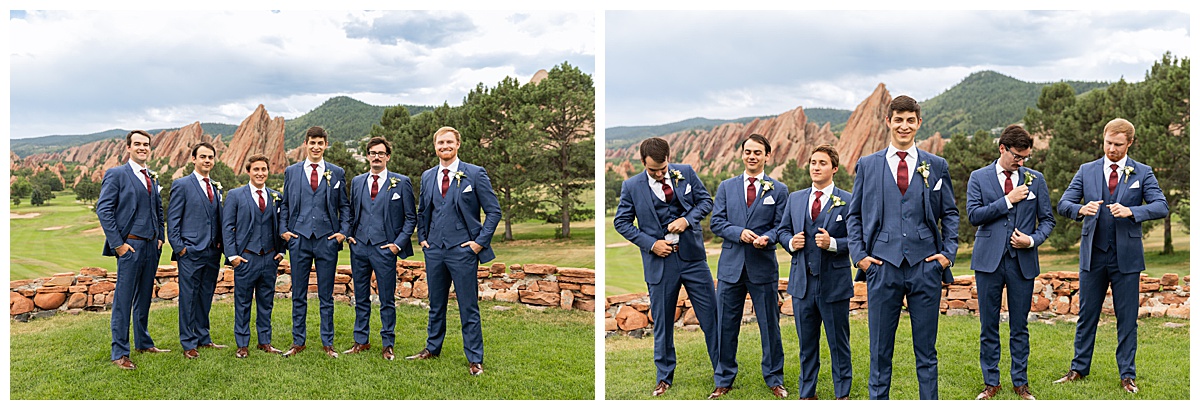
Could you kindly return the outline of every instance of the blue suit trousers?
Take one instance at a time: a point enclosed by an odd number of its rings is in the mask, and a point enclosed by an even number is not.
[[[477,273],[479,258],[470,247],[457,246],[449,248],[432,247],[423,249],[425,256],[430,309],[427,330],[427,340],[426,347],[432,354],[441,354],[446,331],[446,321],[448,300],[451,283],[453,284],[459,309],[464,354],[470,363],[483,363],[483,341],[480,311],[478,305],[478,290]]]
[[[210,324],[209,317],[214,293],[220,270],[220,254],[213,246],[201,251],[190,251],[178,258],[179,310],[178,318],[180,343],[184,350],[196,349],[200,345],[213,343],[210,333]]]
[[[379,312],[381,323],[380,337],[383,347],[394,346],[395,337],[394,332],[396,315],[395,304],[395,297],[397,278],[397,256],[388,249],[381,249],[375,244],[369,245],[359,240],[358,244],[351,245],[352,276],[354,284],[355,306],[355,317],[353,337],[355,342],[361,344],[369,344],[371,305],[371,276],[374,271],[380,305]]]
[[[1010,377],[1014,388],[1028,383],[1027,371],[1030,351],[1029,336],[1027,324],[1032,298],[1034,279],[1027,279],[1022,275],[1017,259],[1005,253],[1001,258],[996,272],[975,272],[979,307],[980,327],[980,365],[984,383],[990,386],[1000,386],[999,361],[1001,357],[999,326],[1002,295],[1006,286],[1009,317],[1009,347],[1011,360]]]
[[[686,290],[705,338],[710,364],[714,370],[714,383],[717,378],[715,371],[718,365],[718,337],[716,305],[716,296],[710,269],[705,260],[690,262],[680,260],[677,253],[672,253],[664,259],[663,276],[658,284],[648,284],[652,315],[654,340],[654,360],[656,368],[656,382],[665,382],[672,385],[676,359],[674,340],[674,326],[676,307],[681,286]]]
[[[134,249],[117,258],[118,277],[113,297],[110,324],[112,338],[111,361],[130,354],[130,339],[129,331],[132,317],[134,348],[141,349],[156,347],[148,331],[148,313],[150,302],[154,292],[156,269],[161,252],[157,247],[157,240],[131,240],[126,241]]]
[[[1137,323],[1140,294],[1140,273],[1123,273],[1119,270],[1116,252],[1103,252],[1093,248],[1091,255],[1091,270],[1081,272],[1079,295],[1080,310],[1074,342],[1075,355],[1070,368],[1085,376],[1089,374],[1099,318],[1108,289],[1111,284],[1113,307],[1116,315],[1118,344],[1116,350],[1116,361],[1121,378],[1136,378],[1135,362],[1137,342]]]
[[[272,336],[272,313],[278,264],[273,258],[274,254],[258,255],[247,252],[243,252],[240,256],[248,260],[234,268],[235,285],[234,289],[235,311],[234,336],[237,347],[248,347],[250,339],[250,329],[251,303],[256,305],[256,326],[258,344],[271,344]]]
[[[338,241],[324,237],[311,238],[299,237],[289,241],[289,256],[292,272],[292,301],[293,343],[297,345],[306,345],[306,331],[308,286],[311,269],[315,261],[316,269],[320,322],[320,338],[323,346],[332,346],[334,337],[333,315],[334,311],[333,300],[333,290],[338,254]]]
[[[906,261],[899,268],[886,262],[869,267],[866,274],[868,290],[868,318],[870,338],[870,370],[868,382],[868,393],[872,400],[887,400],[890,394],[892,365],[896,333],[903,301],[907,298],[919,390],[919,398],[923,400],[938,400],[938,378],[936,340],[940,310],[942,269],[940,263],[936,261],[922,262],[910,267]]]
[[[852,369],[850,343],[849,306],[849,299],[832,302],[826,302],[820,291],[820,276],[808,275],[807,280],[808,289],[803,298],[793,297],[792,303],[799,344],[800,372],[798,384],[798,393],[801,398],[815,397],[820,363],[820,351],[819,347],[821,330],[823,324],[830,353],[832,378],[836,397],[844,397],[849,395],[852,384]]]
[[[783,384],[783,367],[784,359],[779,324],[778,293],[778,282],[759,284],[750,283],[744,266],[743,271],[737,282],[718,281],[718,300],[719,354],[714,378],[716,387],[731,387],[738,373],[737,356],[738,343],[746,296],[750,294],[760,331],[762,350],[761,370],[767,387],[771,387]]]

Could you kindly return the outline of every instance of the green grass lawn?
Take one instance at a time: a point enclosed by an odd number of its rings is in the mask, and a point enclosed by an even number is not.
[[[1103,400],[1132,399],[1157,400],[1186,400],[1190,398],[1189,321],[1185,319],[1144,319],[1139,321],[1137,367],[1139,394],[1131,395],[1122,390],[1114,356],[1116,341],[1115,321],[1110,317],[1104,317],[1099,327],[1091,374],[1084,380],[1067,385],[1051,384],[1068,370],[1073,353],[1072,343],[1075,327],[1072,323],[1030,323],[1031,354],[1028,374],[1032,391],[1038,399]],[[939,322],[939,394],[941,399],[970,400],[983,389],[978,359],[978,318],[944,315]],[[615,336],[606,340],[606,399],[649,399],[655,384],[652,337],[637,339],[626,336]],[[678,361],[672,388],[658,400],[704,400],[714,387],[702,332],[677,330],[675,339]],[[760,367],[761,353],[757,324],[742,326],[738,351],[739,372],[727,399],[775,399],[762,380]],[[892,399],[917,400],[918,394],[908,317],[901,317],[893,360]],[[853,372],[851,399],[864,400],[868,397],[869,348],[866,315],[851,316],[851,341]],[[793,318],[784,316],[781,328],[785,357],[784,384],[794,399],[797,390],[799,373],[797,336]],[[828,346],[821,335],[821,365],[817,389],[818,397],[831,400],[834,396],[830,374]],[[1001,324],[1002,352],[1000,363],[1002,389],[995,399],[1015,400],[1008,372],[1007,324]],[[1182,324],[1177,328],[1165,327],[1167,323]]]
[[[40,214],[31,218],[10,218],[10,280],[46,277],[56,273],[77,271],[82,267],[95,266],[113,271],[117,268],[115,258],[102,256],[104,236],[96,216],[89,206],[74,200],[75,194],[68,190],[60,193],[46,205],[35,207],[26,203],[11,207],[11,214]],[[555,224],[529,222],[513,224],[515,241],[503,242],[503,224],[499,227],[492,244],[497,257],[494,261],[507,264],[522,263],[545,263],[570,267],[595,268],[595,221],[572,223],[572,238],[565,240],[554,240]],[[169,243],[164,243],[160,264],[170,264],[170,251]],[[339,264],[350,265],[350,254],[347,246],[339,255]],[[409,260],[423,260],[423,254],[414,237],[415,254]]]
[[[440,358],[423,361],[405,361],[402,357],[421,351],[426,336],[427,310],[407,305],[397,306],[396,361],[388,362],[380,357],[378,306],[372,312],[371,352],[329,360],[320,350],[318,303],[314,298],[308,305],[308,349],[296,357],[286,358],[252,349],[247,359],[235,359],[233,347],[223,350],[201,349],[199,359],[183,359],[178,338],[176,304],[155,303],[150,312],[150,332],[159,347],[173,350],[164,354],[132,353],[138,370],[122,371],[110,363],[109,313],[60,314],[49,319],[10,324],[10,398],[18,400],[168,399],[273,400],[312,399],[368,400],[475,399],[555,399],[588,400],[595,398],[594,321],[592,313],[549,308],[541,311],[514,304],[481,302],[485,350],[485,373],[478,377],[470,377],[463,352],[456,305],[451,301],[444,349]],[[213,336],[215,342],[234,346],[232,297],[215,303],[212,310]],[[277,299],[273,314],[273,344],[283,350],[291,344],[290,299]],[[335,305],[335,348],[340,352],[352,345],[353,307],[340,303]],[[493,310],[495,306],[512,307],[503,311]],[[258,343],[252,332],[251,343]]]

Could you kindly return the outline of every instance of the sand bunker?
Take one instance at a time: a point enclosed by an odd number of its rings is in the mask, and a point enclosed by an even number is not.
[[[14,213],[10,213],[10,219],[27,219],[34,218],[41,215],[40,214],[35,212],[33,213],[28,213],[22,214]]]

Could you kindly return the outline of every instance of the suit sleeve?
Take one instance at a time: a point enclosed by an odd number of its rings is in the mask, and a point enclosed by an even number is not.
[[[1037,198],[1037,219],[1038,225],[1035,231],[1030,235],[1033,241],[1033,247],[1040,246],[1047,238],[1056,224],[1055,218],[1053,214],[1047,185],[1044,178],[1038,178],[1038,182],[1034,184]]]
[[[864,177],[863,160],[860,158],[855,167],[856,171],[855,179],[847,216],[846,220],[848,237],[847,238],[847,247],[853,264],[857,266],[858,262],[867,256],[864,241],[863,230],[862,213],[863,193],[865,190],[866,182]]]
[[[1131,217],[1134,223],[1139,223],[1150,220],[1165,218],[1169,212],[1166,199],[1151,169],[1146,167],[1148,174],[1144,179],[1142,187],[1142,197],[1145,204],[1129,207],[1132,213]]]
[[[476,180],[478,188],[475,192],[485,215],[483,225],[479,234],[474,240],[476,243],[485,248],[489,248],[493,236],[502,217],[501,210],[496,196],[491,185],[490,180],[485,169],[480,167],[478,176]]]
[[[417,217],[412,185],[410,180],[407,176],[402,176],[400,185],[402,198],[404,211],[404,222],[400,233],[393,243],[402,248],[407,244],[411,245],[411,238],[417,224]]]
[[[157,220],[158,222],[156,228],[159,234],[160,239],[163,235],[163,224],[165,223],[162,200],[159,192],[156,189],[153,202],[154,204],[154,209],[158,218]],[[157,181],[154,181],[154,184],[157,185]],[[158,186],[159,190],[161,190],[161,186]],[[161,245],[159,245],[159,249],[161,249]]]
[[[700,222],[713,210],[714,202],[710,194],[706,189],[693,170],[689,168],[688,180],[693,184],[693,189],[696,199],[693,207],[688,213],[686,217],[689,223],[689,227],[700,229]]]
[[[657,239],[647,234],[633,225],[635,217],[635,210],[631,192],[633,188],[627,179],[622,185],[618,204],[613,223],[615,230],[627,240],[639,247],[643,251],[649,253]]]
[[[186,196],[184,184],[181,179],[172,183],[170,187],[170,199],[167,212],[167,237],[172,248],[173,253],[178,254],[185,250],[186,245],[182,237],[182,223],[184,215],[184,210],[186,206]]]
[[[428,204],[421,204],[417,211],[417,234],[418,242],[424,242],[427,240],[431,217],[431,211]],[[430,181],[426,181],[424,177],[428,174],[428,172],[422,175],[422,190],[424,191]],[[421,192],[417,199],[421,201],[428,199],[425,192]]]
[[[221,226],[223,249],[227,260],[238,255],[238,248],[236,245],[235,225],[239,202],[235,201],[231,203],[227,201],[224,205],[221,212]]]
[[[289,199],[292,189],[290,184],[291,180],[291,173],[285,168],[284,176],[283,193],[279,202],[278,223],[278,230],[279,236],[289,231]]]
[[[735,180],[729,180],[720,184],[717,189],[716,197],[710,222],[710,228],[713,233],[727,241],[735,243],[740,243],[741,232],[746,228],[731,224],[728,220],[727,207],[726,202],[729,198],[726,194],[727,186],[731,181],[736,182]]]
[[[967,200],[966,207],[969,223],[973,226],[981,226],[991,221],[1006,217],[1008,210],[1008,205],[1003,196],[992,202],[987,204],[983,203],[982,190],[982,183],[975,173],[972,173],[968,181],[967,190]]]
[[[774,194],[776,199],[776,204],[774,207],[774,213],[771,227],[778,227],[786,211],[786,205],[789,193],[787,186],[780,182],[776,183],[778,192]],[[779,242],[779,238],[776,234],[774,229],[770,229],[760,234],[768,236],[768,247],[772,247]]]
[[[349,235],[350,215],[350,206],[348,198],[348,192],[350,188],[346,182],[344,170],[340,170],[340,176],[341,188],[337,189],[338,193],[337,198],[337,207],[339,215],[339,223],[340,231],[337,233],[342,233],[344,237]]]
[[[117,167],[106,171],[103,177],[101,188],[98,198],[95,205],[95,210],[104,233],[106,242],[110,249],[114,250],[125,243],[124,239],[121,235],[117,227],[116,210],[118,203],[119,192],[122,188],[119,181],[120,177],[116,171]]]
[[[1072,179],[1068,187],[1064,192],[1059,201],[1057,207],[1058,213],[1063,216],[1073,220],[1082,220],[1079,210],[1083,207],[1079,202],[1083,199],[1083,188],[1082,175],[1084,167],[1081,167]]]
[[[346,237],[350,237],[355,232],[359,222],[358,219],[358,205],[354,196],[358,194],[358,192],[355,188],[355,184],[360,181],[360,176],[356,176],[350,180],[348,195],[347,193],[349,206],[347,208],[347,212],[349,216],[348,228],[345,232]]]
[[[943,158],[940,162],[943,170],[943,191],[941,195],[939,217],[941,224],[942,254],[948,258],[950,265],[954,264],[958,247],[958,234],[959,216],[958,209],[955,202],[952,179],[949,175],[947,162]]]

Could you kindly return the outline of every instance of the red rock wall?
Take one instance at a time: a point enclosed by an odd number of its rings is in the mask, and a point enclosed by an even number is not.
[[[231,168],[239,175],[246,173],[245,168],[245,162],[250,156],[262,154],[268,157],[269,168],[272,173],[282,173],[289,163],[284,151],[285,126],[283,117],[270,117],[264,106],[260,104],[253,113],[241,122],[227,148],[220,150],[219,159]]]

